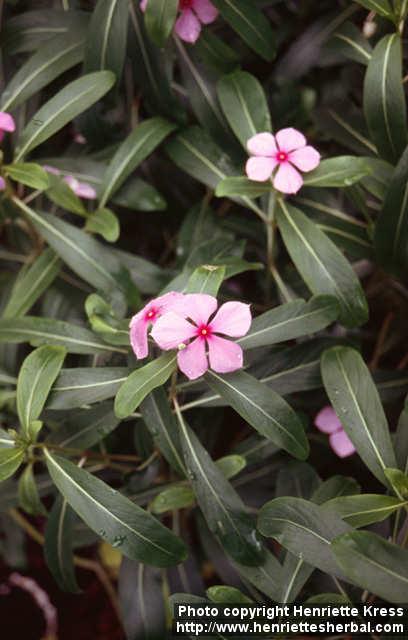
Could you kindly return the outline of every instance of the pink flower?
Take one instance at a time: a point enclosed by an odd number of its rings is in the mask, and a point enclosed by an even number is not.
[[[276,137],[267,132],[257,134],[248,140],[247,148],[252,157],[247,161],[246,168],[247,175],[251,180],[263,182],[271,178],[273,171],[278,168],[273,180],[273,184],[276,190],[288,194],[296,194],[303,185],[303,178],[297,169],[303,172],[310,172],[320,164],[320,154],[311,146],[307,146],[307,141],[302,133],[292,128],[286,128],[277,132]]]
[[[342,425],[333,408],[328,405],[323,408],[316,416],[314,422],[315,426],[322,432],[329,435],[330,446],[339,458],[345,458],[354,454],[356,450],[350,439],[344,430]]]
[[[90,184],[86,183],[79,182],[75,177],[71,176],[65,176],[64,180],[78,197],[85,199],[92,200],[97,198],[97,194],[96,191]]]
[[[5,190],[6,188],[6,183],[4,178],[0,176],[0,192]]]
[[[249,305],[238,302],[228,302],[222,305],[214,317],[210,320],[217,308],[217,299],[207,294],[186,294],[185,299],[185,306],[184,317],[172,311],[163,315],[154,326],[151,335],[158,345],[164,350],[179,349],[177,360],[180,369],[191,381],[203,375],[210,367],[220,373],[227,373],[243,368],[243,352],[239,345],[216,334],[223,334],[232,337],[242,337],[248,332],[252,320]],[[190,318],[191,322],[185,318]],[[208,347],[208,357],[206,351]]]
[[[148,347],[147,334],[149,326],[155,323],[162,314],[174,310],[182,313],[184,308],[184,295],[177,292],[171,292],[152,300],[140,311],[131,319],[130,325],[130,339],[133,350],[138,359],[144,359],[148,354]]]
[[[0,112],[0,142],[3,138],[5,132],[14,132],[16,127],[14,119],[9,113],[5,112]]]
[[[202,24],[206,25],[215,21],[218,15],[218,11],[214,6],[210,0],[179,0],[179,8],[180,14],[175,25],[175,30],[178,36],[183,40],[190,43],[195,43],[200,35]],[[146,10],[148,0],[141,0],[140,7],[142,11]]]

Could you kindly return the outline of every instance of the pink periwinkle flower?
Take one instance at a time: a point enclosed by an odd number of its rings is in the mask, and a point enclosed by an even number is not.
[[[9,113],[5,112],[0,112],[0,142],[3,139],[5,132],[14,132],[16,127],[14,119]]]
[[[320,164],[320,154],[314,147],[307,145],[306,139],[302,133],[293,128],[286,128],[277,132],[275,136],[268,132],[258,133],[247,141],[247,148],[252,157],[247,161],[246,168],[247,175],[251,180],[262,182],[269,180],[277,167],[273,180],[273,184],[276,190],[288,194],[294,194],[298,192],[304,183],[300,172],[310,172]]]
[[[93,200],[97,198],[97,193],[95,189],[90,184],[78,181],[75,177],[71,176],[67,176],[63,179],[77,196],[84,199]]]
[[[219,336],[220,334],[236,338],[244,336],[249,330],[252,319],[249,305],[239,302],[231,301],[222,305],[214,316],[218,304],[215,297],[204,294],[185,294],[185,300],[184,317],[173,310],[163,315],[154,326],[151,334],[156,343],[164,350],[178,349],[177,361],[180,369],[191,381],[203,375],[211,367],[215,372],[224,373],[235,371],[243,367],[243,353],[241,347],[236,343]]]
[[[215,21],[218,15],[218,11],[210,0],[179,0],[179,8],[180,14],[175,25],[175,33],[183,40],[190,43],[195,43],[199,37],[201,32],[202,24],[206,25]],[[148,0],[141,0],[140,7],[142,11],[146,10]]]
[[[328,405],[321,409],[319,413],[315,416],[314,424],[321,432],[329,435],[330,446],[339,458],[345,458],[354,454],[356,450],[352,442],[344,430],[342,425],[333,408]]]
[[[155,323],[160,317],[164,313],[171,311],[183,313],[184,307],[184,294],[177,292],[170,292],[152,300],[140,311],[131,319],[130,326],[130,339],[133,350],[137,359],[142,359],[148,356],[148,342],[147,335],[149,327]]]

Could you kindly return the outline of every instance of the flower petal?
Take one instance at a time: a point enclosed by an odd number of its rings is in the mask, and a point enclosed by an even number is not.
[[[218,305],[216,298],[206,294],[185,294],[185,309],[186,317],[190,318],[199,326],[207,323],[210,317],[215,311]]]
[[[250,327],[252,320],[250,305],[239,302],[232,301],[224,304],[220,307],[216,315],[210,324],[211,330],[217,333],[221,333],[233,337],[242,337],[247,333]]]
[[[331,434],[336,432],[342,429],[342,425],[333,408],[328,405],[321,409],[316,416],[314,421],[314,425],[322,432],[327,434]]]
[[[193,0],[192,5],[193,10],[197,15],[202,24],[209,24],[215,21],[218,15],[218,11],[214,5],[208,0]]]
[[[299,170],[306,172],[314,170],[318,166],[320,162],[320,154],[316,149],[311,146],[307,146],[291,152],[289,157],[289,161],[295,165]]]
[[[205,350],[205,340],[197,339],[192,342],[184,349],[180,350],[177,357],[178,365],[181,371],[191,380],[193,380],[203,375],[208,369],[208,362]]]
[[[267,180],[271,177],[273,171],[277,164],[277,162],[275,159],[268,157],[252,157],[247,160],[246,166],[246,173],[249,179],[259,182],[263,182]]]
[[[1,131],[14,132],[16,127],[14,119],[9,113],[5,112],[0,112],[0,127]]]
[[[280,192],[288,194],[294,194],[299,191],[303,184],[303,179],[299,172],[288,162],[283,162],[280,166],[273,180],[274,187]]]
[[[255,156],[268,157],[272,156],[277,152],[277,148],[274,136],[268,132],[264,132],[255,135],[247,141],[247,149],[250,154]]]
[[[159,318],[155,323],[151,332],[151,335],[160,348],[167,350],[178,348],[178,346],[196,335],[197,328],[179,315],[171,311],[170,311]]]
[[[47,172],[54,175],[60,175],[61,172],[60,171],[58,168],[45,164],[46,165],[42,165],[43,169]]]
[[[154,306],[158,307],[162,315],[163,314],[172,311],[179,314],[184,315],[186,304],[185,300],[186,296],[183,293],[171,291],[151,301]]]
[[[148,0],[141,0],[140,4],[140,8],[142,12],[145,12],[147,7],[147,4]]]
[[[148,356],[148,342],[147,338],[148,322],[141,316],[142,312],[138,312],[132,319],[130,323],[130,340],[132,348],[137,358],[142,359]]]
[[[96,191],[91,185],[87,183],[83,183],[79,182],[76,189],[75,190],[76,195],[81,198],[91,200],[96,199],[97,195]]]
[[[329,436],[330,445],[332,449],[336,454],[339,458],[345,458],[350,456],[354,454],[356,450],[353,444],[348,436],[344,430],[341,430]]]
[[[201,23],[192,10],[189,9],[182,11],[182,12],[176,22],[175,26],[175,30],[178,36],[184,41],[191,43],[195,43],[200,35],[201,29]]]
[[[227,373],[235,371],[243,367],[243,352],[241,347],[235,342],[213,335],[212,334],[208,340],[209,356],[210,365],[213,370],[222,373]]]
[[[4,178],[0,176],[0,191],[4,191],[6,187],[6,183]]]
[[[276,140],[278,144],[280,150],[287,152],[306,146],[307,141],[305,137],[302,133],[297,130],[293,128],[285,128],[276,133]]]

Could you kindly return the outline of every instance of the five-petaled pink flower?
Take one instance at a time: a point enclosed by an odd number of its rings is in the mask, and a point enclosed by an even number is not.
[[[147,336],[148,328],[155,323],[162,314],[173,310],[182,313],[184,308],[184,294],[176,292],[170,292],[152,300],[140,311],[131,319],[130,326],[130,339],[133,350],[138,359],[142,359],[148,356],[148,341]]]
[[[179,368],[189,379],[193,380],[201,376],[208,370],[209,366],[215,371],[222,373],[232,372],[243,367],[243,353],[241,347],[236,343],[219,336],[221,334],[236,338],[244,336],[249,330],[252,319],[249,305],[233,301],[222,304],[213,318],[218,303],[215,297],[205,294],[186,294],[183,316],[174,311],[164,314],[155,324],[151,334],[156,343],[164,350],[179,349],[177,358]]]
[[[248,140],[247,148],[252,157],[247,161],[246,168],[247,175],[251,180],[263,182],[271,178],[273,171],[279,167],[273,179],[273,184],[276,190],[288,194],[296,194],[303,185],[303,178],[297,169],[303,172],[310,172],[320,164],[320,155],[316,149],[307,145],[306,139],[302,133],[293,128],[286,128],[277,132],[275,136],[267,132],[257,134]]]
[[[215,21],[218,15],[218,11],[210,0],[179,0],[179,8],[180,14],[175,25],[175,33],[183,40],[190,43],[195,43],[199,37],[202,24],[206,25]],[[142,11],[146,10],[148,0],[142,0],[140,4]]]
[[[0,112],[0,143],[4,136],[5,132],[14,132],[16,127],[14,119],[9,113],[5,112]]]
[[[345,458],[353,455],[356,451],[355,447],[346,433],[341,423],[334,410],[331,406],[327,405],[316,415],[314,422],[315,426],[322,432],[329,435],[329,441],[332,449],[338,457]]]

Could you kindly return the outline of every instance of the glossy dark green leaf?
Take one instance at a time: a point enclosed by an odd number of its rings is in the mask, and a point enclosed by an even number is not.
[[[393,163],[397,162],[407,143],[406,112],[406,107],[402,81],[402,60],[401,41],[398,34],[385,35],[376,46],[367,69],[364,87],[364,110],[367,123],[372,139],[376,146],[381,157]]]
[[[129,5],[127,0],[98,0],[92,15],[88,29],[84,63],[84,72],[88,73],[96,71],[109,70],[115,74],[117,83],[120,81],[125,58],[128,28]]]
[[[105,400],[115,396],[121,384],[125,382],[131,370],[126,367],[76,367],[69,369],[62,369],[62,370],[53,387],[47,403],[47,408],[51,409],[60,410],[69,409]],[[109,350],[108,344],[104,347]]]
[[[394,446],[399,469],[401,469],[404,473],[408,473],[408,395],[405,400],[404,407],[399,418],[397,428],[395,435]]]
[[[304,185],[310,187],[347,187],[352,185],[371,173],[372,169],[369,160],[364,158],[352,156],[341,156],[322,160],[316,169],[304,175]]]
[[[384,469],[388,467],[397,467],[386,417],[374,383],[369,371],[360,354],[354,349],[347,347],[335,347],[326,351],[322,357],[322,375],[327,393],[334,408],[345,430],[354,444],[361,458],[374,475],[382,482],[389,485],[384,475]]]
[[[145,15],[145,22],[148,33],[152,40],[157,46],[162,47],[171,34],[177,16],[178,6],[178,0],[148,0]]]
[[[186,293],[200,293],[217,296],[219,289],[221,286],[224,279],[226,270],[224,266],[220,266],[205,265],[197,268],[190,277],[187,286]]]
[[[311,221],[299,210],[281,201],[277,216],[278,224],[288,251],[300,274],[312,292],[316,294],[326,294],[335,296],[340,304],[340,322],[348,327],[363,324],[368,318],[368,307],[363,290],[351,266],[331,240]]]
[[[33,163],[13,163],[15,164],[5,166],[4,168],[6,175],[16,182],[40,191],[46,190],[49,186],[49,178],[47,172],[37,164]]]
[[[245,177],[226,177],[217,184],[215,193],[217,197],[243,197],[256,198],[263,195],[271,193],[273,189],[271,181],[261,182],[252,181]]]
[[[75,514],[66,500],[58,496],[49,515],[45,532],[44,555],[47,565],[57,583],[62,590],[73,593],[79,593],[80,590],[76,580],[72,549],[73,545],[74,529],[76,518]]]
[[[332,499],[325,503],[324,507],[332,510],[336,513],[346,522],[355,528],[364,527],[369,525],[386,519],[393,513],[405,505],[400,499],[390,496],[371,494],[345,496]]]
[[[371,58],[372,53],[372,49],[368,41],[364,36],[361,31],[354,23],[347,21],[334,33],[330,42],[329,43],[330,50],[343,55],[347,58],[365,65],[367,65]]]
[[[53,481],[71,506],[93,531],[128,557],[155,566],[170,566],[184,560],[186,556],[186,548],[183,542],[151,515],[133,503],[127,498],[94,476],[63,458],[55,456],[45,449],[47,466]]]
[[[369,10],[379,14],[384,17],[392,18],[393,12],[390,5],[389,0],[356,0],[357,3]]]
[[[85,450],[90,448],[102,440],[114,430],[118,426],[119,422],[113,411],[112,402],[103,402],[90,409],[85,409],[79,412],[72,412],[62,423],[57,429],[53,431],[46,441],[64,448],[71,449]]]
[[[26,467],[19,479],[18,489],[19,497],[19,506],[27,513],[34,516],[43,515],[47,513],[43,504],[40,499],[35,477],[33,471],[33,465],[31,464],[26,466]]]

